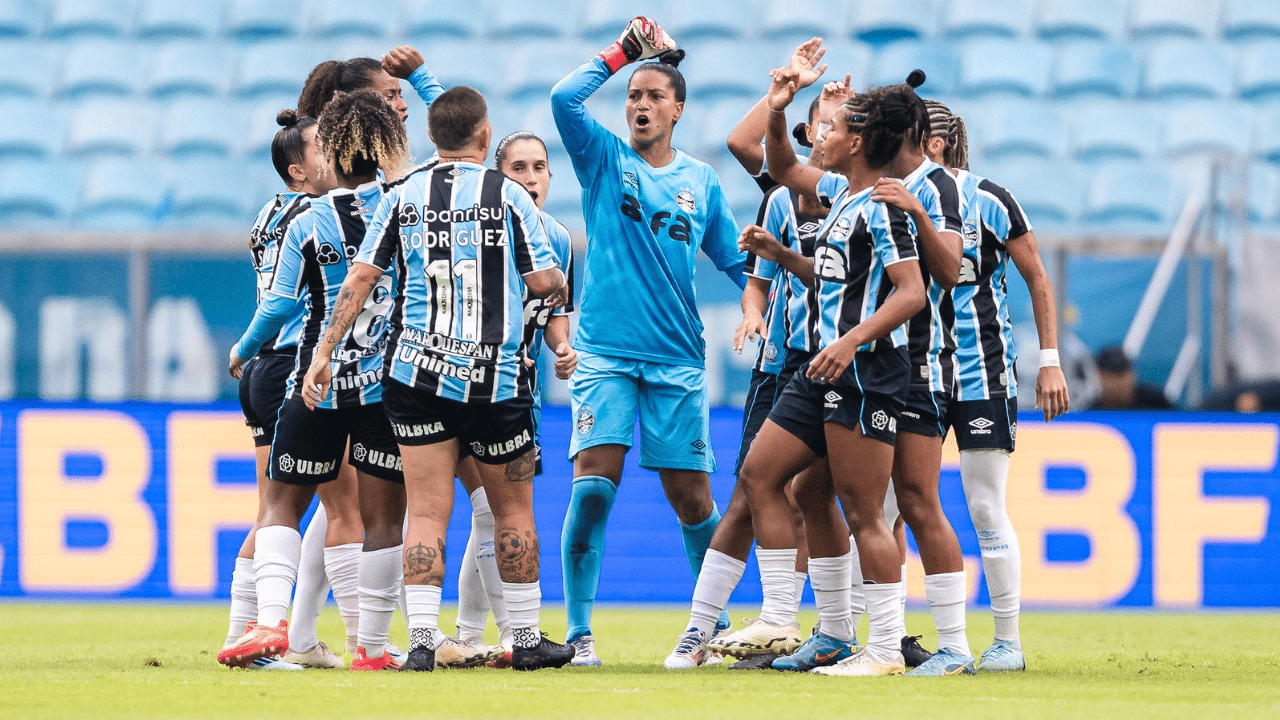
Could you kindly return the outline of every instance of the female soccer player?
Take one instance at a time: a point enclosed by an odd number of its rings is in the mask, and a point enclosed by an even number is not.
[[[407,80],[428,107],[444,90],[415,48],[406,45],[394,48],[379,60],[371,58],[356,58],[344,61],[325,61],[313,68],[306,81],[298,101],[298,114],[316,118],[335,93],[366,89],[372,91],[384,99],[404,121],[408,117],[408,106],[403,99],[399,79]]]
[[[409,151],[403,124],[388,104],[369,90],[336,95],[326,106],[318,122],[317,138],[338,187],[313,201],[309,209],[294,220],[284,238],[271,286],[250,327],[231,352],[233,374],[275,332],[302,298],[309,300],[296,364],[279,417],[276,439],[272,446],[264,516],[256,535],[255,570],[259,600],[257,626],[218,656],[221,663],[237,666],[283,652],[288,646],[286,614],[298,567],[301,541],[297,527],[318,486],[335,479],[344,453],[357,472],[364,533],[364,566],[372,552],[391,557],[387,581],[366,583],[362,566],[362,607],[361,637],[371,636],[375,650],[357,647],[352,670],[393,669],[399,665],[384,650],[391,611],[399,594],[399,559],[405,505],[401,461],[391,428],[381,408],[381,376],[392,280],[389,276],[365,304],[361,322],[347,334],[333,358],[335,394],[312,411],[304,404],[300,386],[351,260],[362,241],[366,222],[382,193],[378,171],[395,178],[402,170]],[[364,625],[383,625],[366,634]]]
[[[959,281],[951,292],[957,340],[955,397],[947,409],[946,426],[955,431],[961,459],[961,477],[980,548],[995,624],[994,642],[971,666],[978,671],[1025,670],[1018,624],[1020,608],[1020,555],[1018,542],[1004,503],[1008,466],[1016,435],[1016,355],[1006,297],[1006,271],[1011,259],[1029,287],[1041,348],[1035,407],[1042,410],[1047,423],[1069,410],[1069,392],[1057,353],[1056,310],[1052,285],[1041,261],[1034,231],[1016,199],[1006,189],[968,171],[967,136],[964,122],[940,102],[926,101],[930,116],[931,133],[924,148],[931,159],[956,173],[964,204],[965,242]]]
[[[642,437],[641,467],[655,469],[680,522],[689,563],[696,576],[720,515],[710,493],[708,472],[716,468],[710,444],[704,349],[693,284],[697,248],[742,288],[745,255],[736,249],[737,229],[714,170],[671,146],[672,133],[683,112],[687,88],[676,66],[683,55],[652,19],[634,18],[618,40],[557,84],[552,91],[552,113],[582,187],[588,242],[577,346],[580,364],[569,385],[575,426],[569,449],[576,476],[561,538],[569,640],[576,648],[575,665],[598,665],[589,619],[598,583],[605,528],[639,411]],[[659,62],[641,64],[630,77],[625,108],[630,137],[625,141],[602,127],[584,108],[588,97],[626,64],[662,55]]]

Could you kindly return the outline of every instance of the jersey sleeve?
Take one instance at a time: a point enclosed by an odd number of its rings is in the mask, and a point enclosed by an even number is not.
[[[979,188],[995,197],[1003,208],[1008,217],[1009,228],[1007,238],[1014,239],[1022,236],[1032,231],[1031,223],[1015,197],[1006,189],[990,181],[985,179],[980,183]]]
[[[432,103],[446,90],[425,63],[412,72],[407,79],[410,84],[429,109]]]
[[[551,220],[544,222],[553,249],[559,261],[559,265],[565,276],[568,292],[566,303],[552,312],[552,316],[561,315],[567,316],[575,311],[574,268],[574,260],[570,233],[558,222]]]
[[[354,261],[374,266],[385,273],[391,269],[399,249],[400,235],[400,194],[398,190],[384,194],[380,200],[366,229],[365,235]]]
[[[784,188],[779,188],[769,193],[762,204],[760,216],[758,224],[777,238],[785,247],[791,247],[791,242],[788,213],[790,202],[790,193]],[[747,274],[753,277],[769,280],[773,279],[778,275],[779,265],[775,262],[750,254],[747,263]]]
[[[716,268],[723,272],[741,288],[745,288],[747,280],[744,271],[748,254],[737,249],[738,227],[725,198],[717,176],[708,169],[708,218],[704,235],[701,245],[702,250],[712,261]]]
[[[833,206],[837,197],[848,189],[848,180],[842,175],[828,171],[824,173],[817,186],[816,194],[819,201],[825,206],[829,208]]]
[[[549,269],[558,267],[541,214],[526,190],[509,180],[504,180],[503,195],[510,212],[508,226],[511,247],[517,270],[522,276]]]
[[[591,185],[603,166],[611,142],[617,140],[615,136],[594,119],[585,107],[585,101],[611,76],[603,60],[597,57],[582,65],[555,85],[551,92],[552,115],[571,160],[580,184],[585,188]]]
[[[236,354],[243,359],[252,358],[272,338],[277,335],[300,302],[304,285],[304,265],[303,244],[309,241],[314,231],[303,228],[312,224],[296,222],[291,224],[280,244],[279,251],[270,286],[264,294],[251,322],[236,345]]]
[[[936,229],[940,232],[953,232],[963,236],[963,225],[961,205],[961,197],[958,185],[954,177],[945,169],[940,167],[929,174],[929,180],[936,191],[937,199],[936,208],[929,211]]]
[[[874,239],[874,250],[882,265],[886,267],[903,261],[918,260],[918,251],[915,231],[907,214],[894,206],[876,202],[871,217],[871,227]]]

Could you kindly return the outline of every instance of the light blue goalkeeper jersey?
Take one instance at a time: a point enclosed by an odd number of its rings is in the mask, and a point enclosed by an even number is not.
[[[717,174],[711,167],[675,149],[672,163],[654,168],[621,139],[600,125],[587,111],[583,103],[610,75],[603,61],[596,57],[559,82],[552,91],[552,113],[579,180],[588,239],[576,345],[579,349],[603,355],[675,365],[701,367],[705,365],[705,345],[697,307],[694,280],[697,253],[699,248],[740,287],[745,287],[745,254],[737,250],[738,229],[724,196]]]

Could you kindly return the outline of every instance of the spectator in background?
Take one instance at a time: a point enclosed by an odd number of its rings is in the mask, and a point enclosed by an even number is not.
[[[1096,401],[1092,404],[1092,409],[1128,410],[1133,409],[1170,410],[1175,408],[1159,388],[1138,382],[1132,362],[1120,346],[1107,346],[1098,352],[1095,358],[1100,383],[1101,391]]]
[[[1280,380],[1273,379],[1236,384],[1209,396],[1200,404],[1200,409],[1212,411],[1232,411],[1244,413],[1280,411]]]

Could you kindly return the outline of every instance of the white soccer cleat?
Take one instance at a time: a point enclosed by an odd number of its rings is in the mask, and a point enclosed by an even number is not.
[[[594,643],[594,639],[592,635],[584,635],[570,642],[569,645],[574,648],[575,654],[574,658],[571,660],[570,665],[580,667],[597,667],[603,665],[596,651]]]
[[[770,624],[758,618],[746,626],[734,632],[717,636],[708,643],[709,648],[713,651],[738,658],[744,658],[772,652],[781,655],[790,655],[802,642],[799,624],[780,626]]]
[[[301,671],[305,669],[302,665],[290,662],[286,662],[278,658],[263,657],[256,660],[247,665],[246,669],[254,670],[277,671]]]
[[[328,648],[324,642],[320,641],[316,646],[306,653],[297,652],[291,648],[286,654],[281,657],[281,661],[297,664],[307,668],[322,669],[343,669],[345,666],[342,658]]]
[[[973,665],[974,671],[979,672],[1008,671],[1026,671],[1025,655],[1019,642],[1011,641],[995,641],[980,657]]]
[[[481,666],[504,651],[500,646],[489,646],[481,642],[464,641],[448,635],[435,650],[435,661],[437,667],[446,668],[468,668]]]
[[[711,658],[711,652],[707,646],[708,638],[704,632],[691,628],[680,636],[676,647],[667,657],[664,662],[664,668],[670,670],[684,670],[693,669],[706,663]]]
[[[895,652],[895,659],[888,663],[883,663],[874,659],[868,651],[864,648],[853,655],[832,665],[817,667],[809,671],[814,674],[838,676],[863,677],[902,675],[906,672],[905,664],[900,652]]]
[[[397,664],[402,665],[408,659],[409,653],[406,651],[391,643],[388,643],[384,651],[393,658]]]

